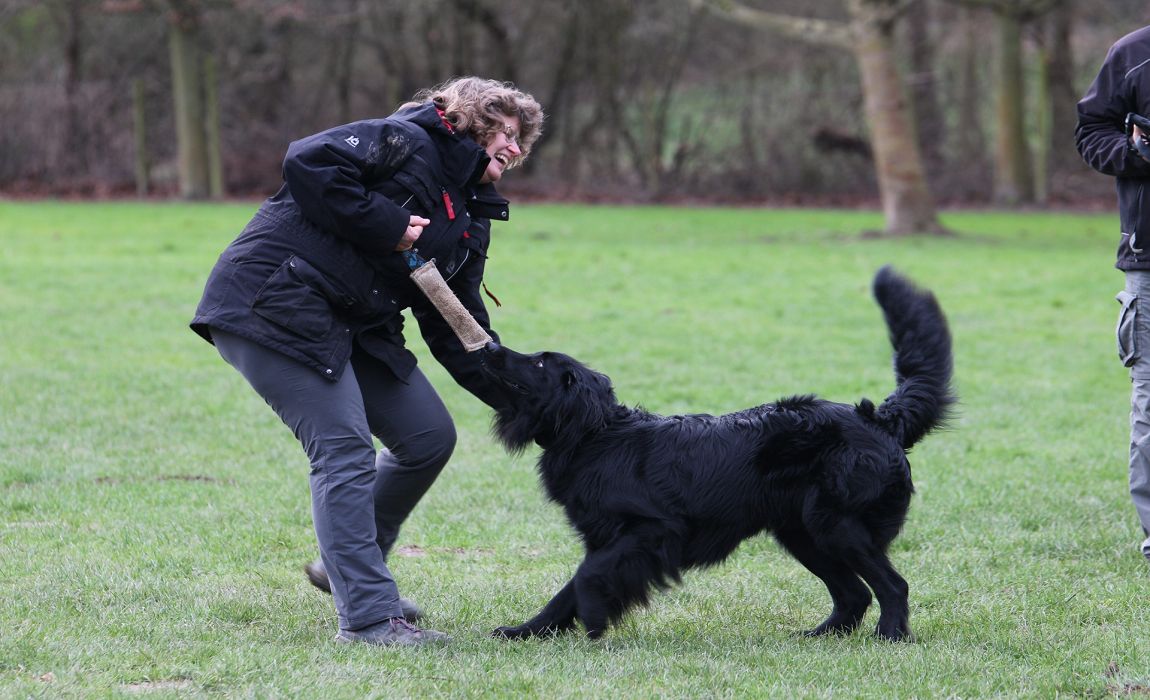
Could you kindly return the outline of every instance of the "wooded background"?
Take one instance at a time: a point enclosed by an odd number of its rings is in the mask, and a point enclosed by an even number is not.
[[[387,115],[416,91],[454,76],[472,74],[512,81],[538,98],[548,114],[543,136],[528,164],[508,176],[504,190],[520,196],[619,201],[690,201],[845,204],[883,202],[889,230],[931,230],[934,206],[961,204],[1012,206],[1111,201],[1113,183],[1083,166],[1073,146],[1074,109],[1114,39],[1150,22],[1150,4],[1140,0],[317,0],[0,0],[0,194],[43,195],[223,197],[267,195],[279,185],[282,154],[290,140],[350,120]]]

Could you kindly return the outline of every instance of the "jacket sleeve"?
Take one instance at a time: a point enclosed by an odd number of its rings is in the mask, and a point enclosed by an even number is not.
[[[347,240],[366,252],[374,254],[386,254],[394,251],[406,229],[411,214],[368,186],[370,182],[389,176],[387,163],[400,163],[410,152],[401,129],[383,120],[367,120],[337,127],[290,143],[283,165],[284,180],[293,198],[307,218],[322,229]]]
[[[481,370],[480,360],[483,350],[467,353],[458,338],[430,301],[421,298],[412,305],[412,312],[419,325],[423,337],[436,360],[447,369],[455,381],[490,407],[497,409],[503,405],[501,394]],[[485,261],[482,257],[464,266],[462,270],[448,281],[448,285],[482,328],[498,343],[500,338],[491,328],[490,319],[482,298],[480,289],[482,282]]]
[[[1140,83],[1150,79],[1150,69],[1143,65],[1128,69],[1122,51],[1112,48],[1095,80],[1077,106],[1078,121],[1075,132],[1075,144],[1080,154],[1091,167],[1104,174],[1121,177],[1150,177],[1150,164],[1138,156],[1125,133],[1125,116],[1130,112],[1145,114],[1145,100],[1150,97],[1150,91],[1140,89]],[[1139,100],[1139,93],[1146,96]]]

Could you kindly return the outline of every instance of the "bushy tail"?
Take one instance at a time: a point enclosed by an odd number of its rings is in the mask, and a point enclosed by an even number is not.
[[[953,365],[951,338],[945,316],[933,294],[916,286],[887,265],[875,274],[873,293],[884,314],[893,348],[896,389],[875,411],[873,418],[907,450],[933,429],[944,423],[951,407],[957,400],[950,385]]]

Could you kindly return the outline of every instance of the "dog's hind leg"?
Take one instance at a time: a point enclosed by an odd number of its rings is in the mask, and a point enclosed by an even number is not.
[[[846,563],[820,548],[805,531],[794,529],[781,529],[774,532],[775,537],[785,549],[825,584],[833,602],[832,612],[819,626],[802,634],[809,636],[819,636],[829,634],[848,634],[857,628],[870,605],[872,598],[868,589]]]
[[[875,634],[890,641],[908,641],[912,638],[909,626],[909,586],[903,577],[896,571],[883,551],[872,551],[867,553],[859,553],[851,558],[850,564],[874,591],[879,603],[881,611]]]
[[[500,627],[493,632],[491,636],[512,639],[521,639],[534,636],[543,636],[557,634],[574,628],[576,611],[575,606],[575,583],[573,578],[552,598],[539,614],[521,625]]]
[[[855,517],[845,517],[819,531],[819,543],[841,555],[845,563],[873,590],[881,609],[876,635],[892,641],[902,641],[910,638],[909,624],[908,585],[891,564],[884,549],[893,537],[895,531],[887,527],[876,527]]]

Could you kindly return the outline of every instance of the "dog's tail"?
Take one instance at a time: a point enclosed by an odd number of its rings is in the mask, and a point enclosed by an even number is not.
[[[893,348],[896,389],[873,413],[873,419],[897,440],[905,449],[909,449],[929,432],[946,421],[950,409],[957,400],[951,386],[953,363],[951,338],[946,318],[933,294],[916,286],[887,265],[875,274],[873,293],[884,314]]]

